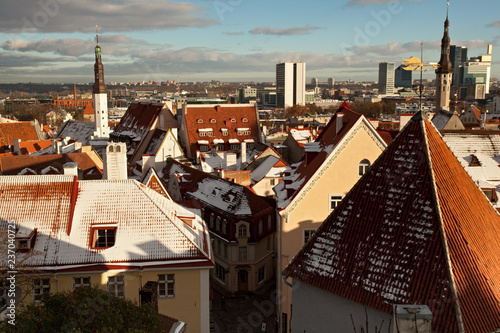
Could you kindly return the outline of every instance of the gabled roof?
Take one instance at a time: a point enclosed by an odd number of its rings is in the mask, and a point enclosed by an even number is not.
[[[26,155],[28,155],[47,148],[52,146],[52,140],[48,140],[28,141],[29,142],[22,141],[19,143],[20,151],[21,149],[21,154]]]
[[[14,139],[21,139],[22,141],[26,141],[41,140],[38,135],[35,126],[28,122],[7,122],[5,123],[0,123],[0,146],[6,146],[13,145]]]
[[[64,174],[63,165],[69,162],[78,162],[78,167],[83,173],[85,179],[102,179],[102,171],[87,153],[69,153],[67,154],[54,154],[34,156],[24,155],[19,156],[3,157],[0,158],[0,171],[2,175],[19,175],[24,169],[28,168],[32,170],[37,174],[41,174],[44,169],[50,166],[58,170],[60,174]]]
[[[167,131],[160,129],[155,129],[151,138],[144,152],[144,155],[156,155],[167,134]]]
[[[279,183],[274,189],[276,193],[278,208],[284,211],[295,200],[308,184],[315,176],[318,171],[322,170],[327,162],[332,160],[332,158],[339,149],[343,149],[345,145],[340,144],[348,139],[353,130],[365,127],[372,137],[382,150],[386,147],[385,143],[367,119],[362,115],[351,110],[348,105],[344,102],[317,138],[314,143],[310,143],[305,146],[306,153],[311,152],[315,154],[313,160],[307,161],[307,156],[300,162],[292,166],[290,173],[283,178],[284,181]],[[342,125],[337,134],[337,122],[339,122],[339,114],[342,114]]]
[[[432,118],[432,122],[437,129],[440,130],[447,129],[452,125],[448,126],[447,126],[453,119],[457,125],[458,123],[458,129],[457,127],[451,128],[458,130],[465,129],[459,118],[457,113],[452,112],[440,109]]]
[[[136,267],[193,266],[213,266],[208,233],[202,220],[197,216],[149,188],[133,180],[103,181],[79,181],[67,176],[2,176],[0,180],[0,225],[7,229],[7,221],[14,221],[21,231],[37,229],[37,233],[34,250],[28,254],[17,253],[17,258],[24,266],[39,267],[43,270],[84,269],[102,269],[105,264],[107,269]],[[91,243],[94,228],[116,227],[116,236],[114,246],[102,249],[92,248]],[[192,217],[190,227],[178,217]],[[1,259],[5,263],[6,257]]]
[[[150,188],[156,191],[156,192],[169,199],[172,200],[171,196],[170,195],[166,189],[165,189],[154,168],[150,168],[148,172],[144,178],[141,183]]]
[[[145,138],[146,135],[163,108],[164,104],[146,103],[131,103],[126,112],[112,134],[112,136],[124,135],[129,136],[135,141],[140,141]]]
[[[470,107],[472,112],[475,116],[478,121],[481,121],[481,112],[476,106],[472,105]]]
[[[92,103],[88,103],[85,108],[83,114],[86,115],[94,115],[94,109],[92,105]]]
[[[237,139],[239,143],[252,138],[256,142],[260,141],[258,119],[255,105],[247,104],[224,104],[220,105],[187,105],[186,108],[185,120],[187,129],[187,134],[191,153],[193,156],[198,148],[198,140],[208,140],[211,144],[214,139],[224,140],[226,144],[231,140]],[[238,129],[250,129],[250,135],[245,134],[238,135]],[[200,136],[200,132],[207,131],[210,129],[213,136]],[[222,134],[223,131],[227,131],[227,135]]]
[[[69,137],[75,141],[80,142],[84,145],[88,145],[92,135],[95,129],[95,124],[93,123],[73,120],[69,120],[64,122],[54,138],[58,138],[63,139]]]
[[[427,304],[434,315],[432,329],[437,332],[491,332],[500,326],[500,217],[448,148],[432,124],[418,113],[337,207],[288,266],[283,274],[337,295],[387,313],[392,313],[392,304]]]

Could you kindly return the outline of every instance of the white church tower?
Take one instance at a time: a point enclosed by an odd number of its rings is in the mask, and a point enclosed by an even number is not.
[[[95,64],[94,66],[95,82],[93,86],[94,115],[95,129],[92,140],[99,141],[107,141],[109,137],[110,131],[108,124],[107,88],[104,82],[104,76],[103,65],[101,61],[101,49],[98,43],[98,34],[96,34],[97,38],[97,44],[95,48]]]

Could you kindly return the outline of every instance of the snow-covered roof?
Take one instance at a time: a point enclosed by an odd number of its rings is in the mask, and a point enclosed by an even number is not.
[[[80,142],[84,145],[88,145],[91,137],[95,129],[95,124],[93,123],[74,120],[68,120],[62,124],[60,129],[55,136],[55,138],[60,138],[65,139],[63,138],[69,137],[74,140]]]
[[[17,253],[18,260],[28,266],[34,266],[49,270],[104,264],[111,266],[115,264],[132,266],[183,265],[211,265],[212,256],[207,229],[201,218],[158,193],[134,180],[100,181],[76,181],[72,176],[0,176],[0,222],[5,231],[7,221],[14,221],[16,225],[32,230],[37,229],[37,233],[34,250],[29,254]],[[116,227],[116,237],[114,245],[108,248],[96,249],[91,246],[94,229],[100,227]],[[182,218],[189,218],[190,227]]]
[[[228,142],[232,144],[233,144],[241,142],[237,139],[229,139]]]
[[[314,139],[314,137],[312,133],[309,128],[303,129],[301,129],[291,128],[289,131],[295,141],[313,141]]]
[[[274,168],[274,165],[280,161],[280,158],[271,155],[266,157],[264,161],[256,168],[251,172],[251,178],[253,183],[259,182],[262,178],[266,177],[279,177],[280,173],[284,172],[288,167],[284,167]],[[278,168],[280,170],[274,170]]]

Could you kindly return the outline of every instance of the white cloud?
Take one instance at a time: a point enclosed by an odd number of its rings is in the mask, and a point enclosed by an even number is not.
[[[118,1],[108,0],[43,0],[39,1],[25,0],[3,1],[0,13],[0,31],[13,33],[54,32],[62,33],[77,32],[93,32],[96,25],[100,25],[107,32],[118,32],[143,30],[176,29],[186,27],[201,27],[218,24],[215,20],[207,16],[208,9],[184,2],[176,2],[168,0],[122,0]]]
[[[288,36],[295,35],[301,35],[308,34],[313,30],[320,29],[319,27],[307,26],[302,27],[282,28],[271,28],[267,26],[260,26],[262,27],[257,27],[249,31],[249,33],[254,34],[277,35],[284,35]]]

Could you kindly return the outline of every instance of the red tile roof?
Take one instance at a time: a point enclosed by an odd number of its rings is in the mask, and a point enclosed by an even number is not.
[[[427,304],[433,313],[433,332],[458,332],[457,307],[461,311],[465,332],[491,332],[500,326],[500,217],[461,166],[430,122],[418,113],[373,165],[370,170],[355,186],[288,266],[283,274],[332,293],[387,313],[392,313],[392,304]]]
[[[19,156],[5,157],[0,157],[0,171],[2,175],[19,175],[24,169],[28,168],[40,174],[42,170],[48,167],[52,167],[58,170],[60,174],[64,174],[63,165],[69,162],[78,162],[78,168],[81,169],[84,175],[84,179],[102,179],[102,170],[100,170],[90,156],[86,153],[70,153],[68,154],[55,154],[35,156],[23,155]]]
[[[0,123],[0,146],[5,146],[13,144],[14,139],[20,139],[23,141],[27,141],[40,140],[34,125],[29,122],[14,122],[10,123]]]
[[[90,104],[87,104],[84,110],[83,114],[86,115],[94,115],[94,109],[92,105],[92,103],[88,103]]]
[[[476,106],[472,105],[471,104],[471,108],[472,112],[478,121],[481,121],[481,112]]]
[[[30,142],[21,141],[19,144],[21,150],[21,154],[25,155],[26,154],[31,154],[38,151],[49,147],[53,144],[51,140],[42,140],[40,141],[28,141]]]
[[[208,140],[211,145],[215,139],[224,140],[225,150],[229,150],[231,145],[227,142],[231,139],[238,139],[240,143],[245,140],[252,139],[256,142],[260,142],[258,120],[255,106],[246,104],[228,104],[224,105],[187,105],[187,113],[185,117],[186,124],[191,156],[192,157],[199,148],[198,140]],[[200,129],[212,129],[213,136],[200,136]],[[251,131],[249,135],[238,135],[238,128],[247,128]],[[227,129],[228,135],[223,135],[223,129]]]

